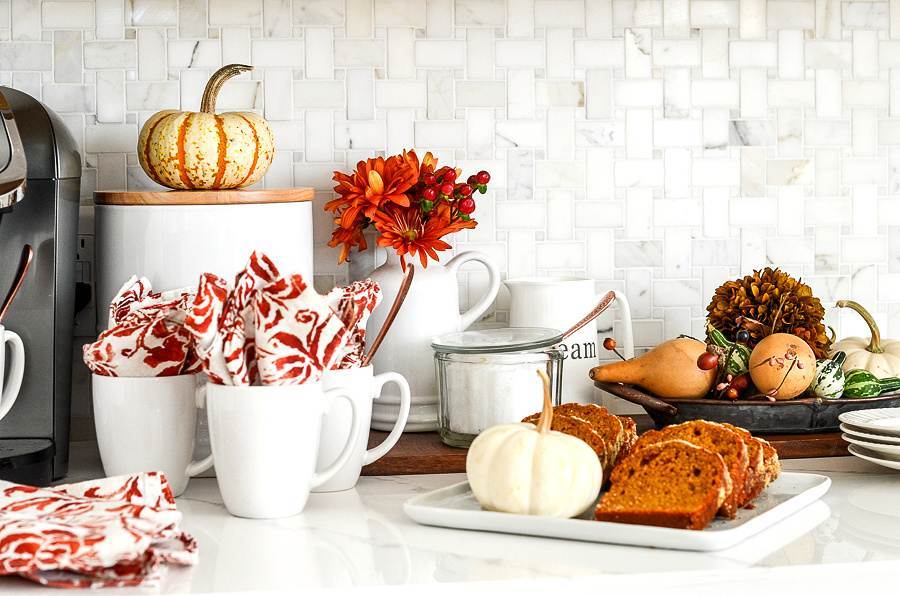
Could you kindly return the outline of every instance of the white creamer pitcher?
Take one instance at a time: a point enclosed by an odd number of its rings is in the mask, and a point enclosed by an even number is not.
[[[411,396],[411,405],[405,431],[412,432],[436,430],[438,425],[438,394],[436,384],[434,357],[431,343],[434,337],[466,329],[481,317],[494,301],[499,289],[499,271],[485,254],[470,251],[461,253],[444,263],[430,261],[427,267],[422,267],[418,258],[407,258],[416,268],[408,295],[393,324],[372,361],[376,374],[394,370],[408,380]],[[487,292],[463,314],[459,310],[459,293],[457,275],[461,266],[470,261],[478,262],[486,267],[489,279]],[[396,387],[387,387],[373,406],[372,429],[391,431],[400,412],[400,393]],[[403,273],[399,258],[393,250],[387,250],[388,261],[372,273],[370,277],[379,283],[388,304],[392,301],[402,283]],[[374,310],[367,324],[367,337],[374,338],[383,325],[389,308],[385,306]]]
[[[510,327],[542,327],[565,330],[591,310],[608,290],[597,291],[595,280],[575,277],[528,277],[504,281],[510,292]],[[585,326],[567,339],[559,348],[565,353],[563,368],[563,401],[585,403],[594,401],[595,390],[588,373],[599,361],[601,348],[596,323]],[[615,337],[622,353],[627,358],[634,357],[634,344],[631,312],[628,301],[621,292],[616,292],[616,304],[621,322],[621,337]]]

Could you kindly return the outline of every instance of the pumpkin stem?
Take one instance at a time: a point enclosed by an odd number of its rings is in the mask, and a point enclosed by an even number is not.
[[[252,70],[251,66],[239,64],[229,64],[216,71],[210,78],[204,90],[201,101],[200,111],[205,113],[214,114],[217,97],[220,90],[223,85],[227,80],[245,72]]]
[[[551,397],[550,380],[548,375],[544,370],[538,369],[536,372],[542,381],[543,387],[543,408],[537,426],[537,431],[541,433],[545,433],[549,431],[552,425],[553,413],[553,407]]]
[[[840,300],[836,302],[836,306],[842,308],[847,307],[857,312],[864,320],[870,329],[871,337],[869,344],[866,349],[869,353],[883,353],[884,351],[881,345],[880,331],[872,315],[862,306],[856,302],[851,300]]]

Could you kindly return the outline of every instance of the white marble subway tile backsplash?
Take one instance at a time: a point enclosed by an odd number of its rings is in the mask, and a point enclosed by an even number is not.
[[[500,263],[506,275],[586,274],[629,295],[637,319],[636,338],[643,347],[676,333],[698,333],[707,297],[722,280],[773,263],[804,277],[826,302],[848,297],[870,303],[889,335],[900,330],[900,3],[827,0],[95,0],[0,0],[0,82],[36,95],[62,115],[85,153],[84,196],[88,216],[93,189],[152,188],[133,153],[140,125],[157,109],[197,109],[207,76],[225,62],[249,62],[257,70],[227,83],[218,108],[260,110],[275,130],[278,152],[263,186],[307,185],[318,189],[317,205],[328,199],[333,169],[348,169],[359,159],[415,146],[468,169],[490,169],[493,190],[478,203],[479,228],[459,235],[455,248],[485,250]],[[343,281],[348,274],[326,246],[328,217],[317,213],[317,269],[325,283]],[[464,302],[486,281],[473,270],[460,277]],[[859,331],[840,318],[831,317],[840,332]],[[505,321],[501,299],[495,317]]]

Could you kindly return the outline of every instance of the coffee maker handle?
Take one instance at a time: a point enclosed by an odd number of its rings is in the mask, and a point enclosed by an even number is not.
[[[11,409],[17,399],[23,378],[24,370],[25,356],[24,345],[19,335],[9,330],[5,330],[2,344],[0,344],[0,349],[4,349],[3,344],[9,343],[11,348],[11,360],[9,368],[9,375],[3,385],[2,394],[0,394],[0,421],[4,418]]]
[[[463,264],[472,261],[480,262],[487,268],[489,279],[488,290],[482,298],[461,315],[461,330],[465,330],[481,317],[494,301],[499,291],[500,281],[499,270],[486,254],[475,251],[467,251],[457,255],[447,263],[446,268],[455,276]]]

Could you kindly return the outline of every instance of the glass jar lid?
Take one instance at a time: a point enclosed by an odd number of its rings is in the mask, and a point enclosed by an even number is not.
[[[481,354],[519,352],[542,350],[555,344],[561,332],[555,329],[534,327],[518,327],[512,328],[483,329],[450,333],[434,338],[431,345],[434,351],[463,354]]]

